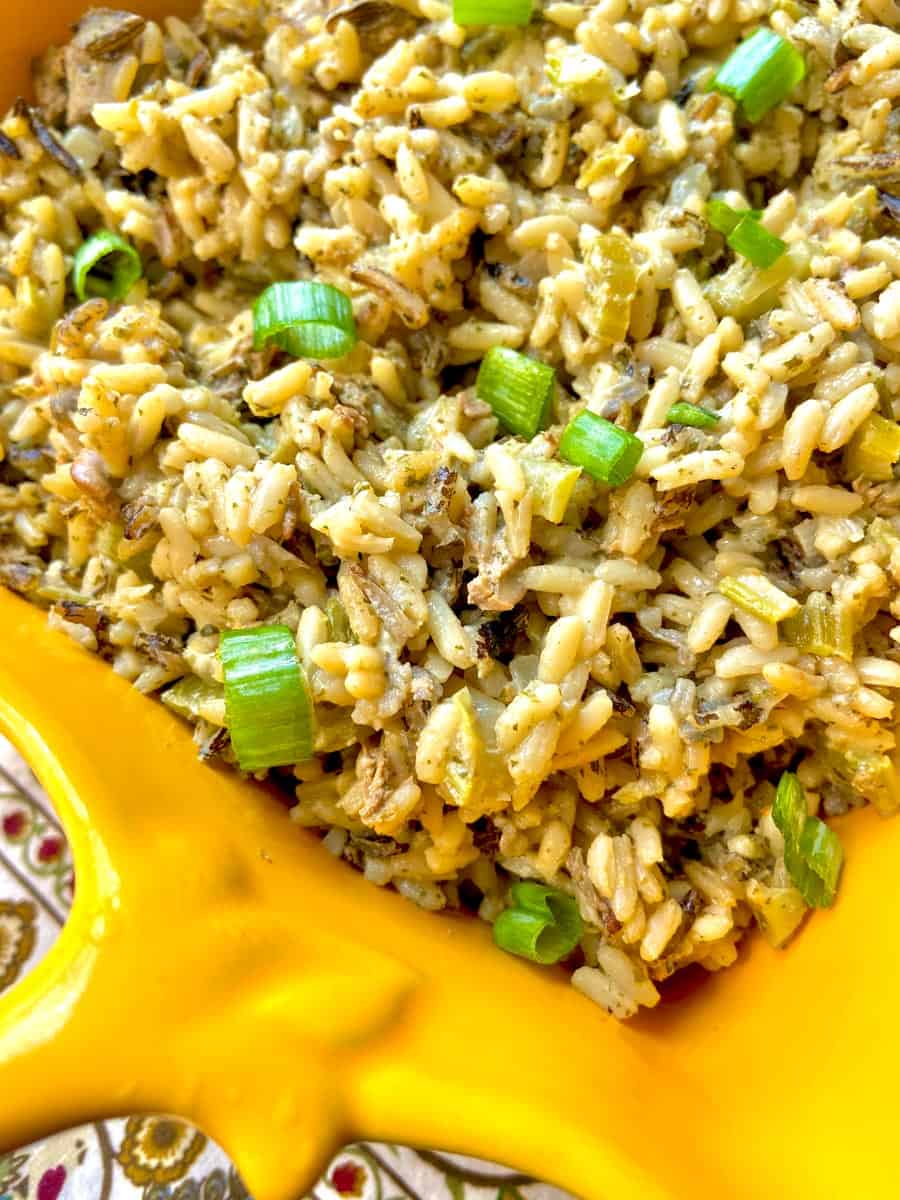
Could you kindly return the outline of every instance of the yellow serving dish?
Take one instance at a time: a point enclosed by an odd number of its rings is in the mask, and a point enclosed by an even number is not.
[[[750,938],[737,966],[667,997],[660,1008],[627,1025],[617,1024],[571,988],[561,970],[534,968],[494,950],[487,925],[459,917],[427,914],[366,882],[297,828],[266,792],[199,763],[187,728],[61,635],[47,631],[44,615],[0,589],[0,727],[27,756],[62,815],[76,857],[76,904],[59,943],[37,969],[0,1001],[0,1152],[89,1118],[162,1110],[197,1122],[230,1152],[256,1200],[295,1200],[339,1143],[358,1136],[426,1144],[500,1159],[594,1200],[863,1200],[900,1195],[894,1104],[900,1070],[897,863],[900,859],[900,821],[883,822],[869,811],[839,823],[848,858],[839,903],[810,922],[787,953]],[[80,14],[80,0],[5,0],[0,48],[3,105],[27,88],[28,61]],[[131,6],[156,17],[180,7],[169,0]]]

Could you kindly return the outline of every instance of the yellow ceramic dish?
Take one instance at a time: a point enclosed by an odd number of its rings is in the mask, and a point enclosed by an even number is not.
[[[0,1002],[0,1152],[64,1126],[117,1112],[168,1111],[196,1121],[231,1153],[256,1200],[294,1200],[339,1142],[358,1136],[418,1142],[500,1158],[596,1200],[827,1200],[900,1195],[900,1170],[893,1142],[900,1041],[894,1022],[900,996],[894,893],[900,822],[882,823],[870,810],[840,824],[848,865],[836,909],[817,915],[786,954],[751,939],[740,964],[627,1026],[617,1024],[569,987],[561,972],[530,967],[494,950],[487,927],[471,920],[424,914],[333,860],[260,790],[199,764],[187,728],[46,625],[44,615],[0,591],[0,725],[30,760],[63,816],[76,855],[76,907],[58,945],[39,968]],[[25,87],[28,59],[79,14],[79,0],[5,0],[0,50],[4,105]],[[133,5],[158,16],[177,4]]]

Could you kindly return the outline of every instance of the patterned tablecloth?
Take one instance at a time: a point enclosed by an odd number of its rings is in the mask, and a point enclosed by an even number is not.
[[[200,1132],[168,1116],[152,1116],[107,1121],[85,1126],[0,1158],[0,1200],[246,1200],[248,1194],[224,1153]],[[73,874],[68,848],[59,823],[32,775],[6,742],[0,739],[0,992],[22,976],[49,948],[63,923],[72,897]],[[567,1200],[563,1192],[495,1165],[436,1152],[415,1151],[402,1147],[367,1143],[349,1146],[333,1160],[312,1192],[313,1200]],[[0,1103],[14,1103],[14,1098],[2,1096]]]

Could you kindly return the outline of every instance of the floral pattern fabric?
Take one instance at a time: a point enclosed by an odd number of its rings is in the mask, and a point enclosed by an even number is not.
[[[103,1121],[65,1133],[0,1158],[0,1200],[251,1200],[225,1153],[203,1134],[180,1120],[160,1115]],[[14,983],[43,956],[56,937],[71,902],[74,880],[68,847],[56,817],[27,767],[0,737],[0,991]],[[332,1160],[307,1200],[568,1200],[563,1192],[502,1167],[454,1155],[363,1142],[347,1147]]]

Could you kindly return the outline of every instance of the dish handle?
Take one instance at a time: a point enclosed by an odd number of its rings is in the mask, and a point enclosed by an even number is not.
[[[315,1180],[339,1146],[355,1138],[436,1146],[516,1164],[585,1194],[629,1200],[672,1200],[644,1159],[647,1109],[656,1103],[654,1158],[683,1166],[687,1183],[696,1165],[683,1155],[681,1124],[669,1120],[667,1094],[633,1086],[648,1074],[647,1047],[609,1024],[585,1023],[584,1001],[560,973],[541,970],[497,952],[483,923],[422,912],[341,864],[287,818],[283,807],[236,775],[200,764],[188,729],[63,635],[47,631],[44,614],[0,589],[0,620],[6,651],[0,658],[0,723],[38,775],[66,828],[76,867],[75,903],[59,940],[39,966],[0,1001],[0,1153],[66,1126],[123,1114],[164,1113],[190,1120],[223,1145],[256,1200],[297,1200]]]
[[[224,1147],[256,1200],[295,1200],[321,1173],[333,1153],[352,1135],[347,1116],[348,1063],[400,1021],[419,976],[398,959],[346,934],[347,919],[339,908],[344,871],[284,817],[283,809],[255,787],[201,765],[186,729],[72,644],[45,631],[42,616],[0,590],[0,623],[15,646],[34,645],[35,654],[0,661],[0,728],[32,766],[59,814],[72,847],[76,878],[74,905],[59,939],[42,961],[0,1000],[0,1153],[84,1122],[123,1115],[165,1113],[191,1121]]]

